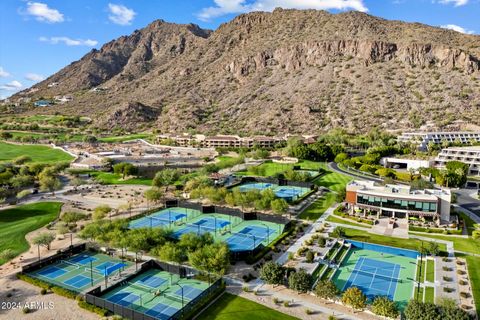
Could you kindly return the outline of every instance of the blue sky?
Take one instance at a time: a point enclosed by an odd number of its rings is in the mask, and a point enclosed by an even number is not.
[[[231,19],[241,13],[258,10],[269,11],[276,7],[307,9],[322,9],[334,12],[349,10],[356,10],[389,19],[417,22],[451,28],[461,32],[480,34],[480,0],[180,0],[176,1],[164,0],[24,0],[0,0],[0,97],[6,97],[39,81],[79,58],[94,48],[100,48],[102,44],[123,35],[127,35],[157,19],[180,23],[195,23],[204,28],[216,29],[218,25]]]

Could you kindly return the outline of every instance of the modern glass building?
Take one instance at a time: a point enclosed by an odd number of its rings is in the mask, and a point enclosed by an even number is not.
[[[450,191],[446,189],[442,190],[431,189],[419,190],[412,190],[409,186],[399,185],[390,185],[380,186],[370,181],[352,181],[347,185],[346,192],[346,201],[351,213],[359,215],[376,214],[378,217],[383,216],[395,218],[409,218],[413,216],[419,217],[438,222],[446,222],[450,221],[450,213],[451,195]]]

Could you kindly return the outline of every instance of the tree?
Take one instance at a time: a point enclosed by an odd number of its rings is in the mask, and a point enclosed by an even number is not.
[[[366,307],[367,299],[367,298],[359,288],[353,286],[345,290],[342,296],[342,302],[346,305],[351,307],[353,311],[358,310],[362,310]]]
[[[168,262],[173,262],[179,264],[181,264],[186,259],[186,255],[182,248],[174,243],[169,242],[164,245],[158,248],[157,253],[156,253],[160,259],[161,260]]]
[[[32,158],[28,156],[24,155],[22,156],[20,156],[14,159],[13,162],[14,164],[19,165],[25,164],[27,162],[31,162],[32,160]]]
[[[86,218],[86,215],[82,213],[78,212],[66,212],[62,215],[61,220],[67,224],[73,224],[77,222]]]
[[[112,210],[112,209],[110,206],[106,205],[100,205],[94,209],[94,211],[92,215],[93,220],[101,220],[105,218]]]
[[[50,191],[54,195],[55,190],[57,190],[61,187],[61,183],[57,176],[57,175],[53,168],[49,167],[45,167],[39,175],[39,178],[40,190],[45,191]]]
[[[395,318],[399,315],[399,311],[394,301],[391,300],[384,296],[376,296],[373,301],[372,306],[372,312],[378,315],[385,317],[391,318]]]
[[[1,133],[0,131],[0,139],[3,140],[8,140],[12,138],[14,136],[9,132],[2,131]]]
[[[432,303],[427,303],[419,302],[415,300],[410,300],[406,307],[404,311],[405,318],[408,320],[438,320],[443,319],[437,307]]]
[[[31,191],[29,190],[24,190],[20,191],[18,194],[17,192],[16,198],[18,199],[22,199],[27,196],[31,194]]]
[[[35,245],[40,246],[44,246],[48,249],[46,250],[50,250],[50,246],[53,241],[55,240],[55,236],[53,233],[45,232],[46,233],[41,233],[36,236],[32,239],[32,243]]]
[[[270,261],[265,263],[262,267],[260,271],[260,278],[266,282],[266,283],[274,285],[280,285],[284,283],[285,279],[285,268],[282,266],[272,261]]]
[[[345,232],[345,228],[338,226],[337,225],[331,234],[332,237],[339,238],[344,238],[346,233]]]
[[[346,153],[340,153],[335,157],[334,162],[338,163],[342,163],[344,160],[348,159],[348,154]]]
[[[317,297],[328,300],[332,300],[335,301],[339,292],[338,288],[336,286],[333,282],[334,281],[326,280],[322,280],[317,283],[317,284],[314,290],[315,293]]]
[[[446,307],[444,306],[443,305],[441,309],[442,313],[442,319],[449,320],[471,320],[472,316],[464,310],[455,306],[450,306],[450,305]]]
[[[158,188],[156,187],[152,187],[152,188],[147,190],[144,192],[144,196],[146,199],[148,203],[153,202],[154,204],[158,202],[162,199],[163,195],[162,191]]]
[[[308,263],[312,263],[314,259],[314,253],[312,251],[308,250],[306,253],[306,262]]]
[[[83,142],[87,143],[92,144],[96,143],[98,141],[96,137],[91,135],[88,135],[83,138]]]
[[[288,208],[289,207],[287,202],[283,199],[276,199],[272,201],[271,202],[271,208],[274,213],[279,214],[284,214],[287,212]]]
[[[221,275],[225,274],[228,269],[230,263],[229,258],[229,251],[228,246],[224,243],[219,242],[204,246],[196,251],[188,254],[188,260],[191,265],[195,268],[202,271],[207,272],[212,272],[216,274]]]
[[[113,165],[113,170],[115,174],[119,174],[122,175],[122,179],[125,179],[125,177],[130,176],[136,175],[138,172],[138,168],[136,167],[132,164],[123,162],[124,163],[120,163]]]
[[[56,231],[58,235],[63,235],[69,232],[70,231],[66,223],[62,222],[60,222],[56,224]]]
[[[440,250],[439,245],[435,242],[430,242],[428,248],[428,253],[433,256],[437,256],[440,252]]]
[[[300,270],[290,273],[289,277],[288,278],[288,282],[289,288],[296,291],[300,293],[306,293],[309,289],[310,291],[311,283],[312,279],[310,274],[305,271],[304,269],[300,269]]]
[[[164,186],[166,187],[165,191],[169,190],[168,189],[168,186],[172,184],[180,177],[180,172],[176,169],[165,169],[156,173],[152,183],[153,186],[160,187]]]
[[[180,247],[188,252],[193,252],[205,246],[205,245],[209,245],[214,243],[214,239],[213,236],[209,233],[205,233],[201,235],[198,235],[194,233],[186,233],[181,235],[178,244]]]

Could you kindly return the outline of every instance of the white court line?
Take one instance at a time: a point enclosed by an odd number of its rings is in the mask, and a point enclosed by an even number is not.
[[[353,273],[355,273],[354,277],[351,282],[351,284],[355,283],[355,281],[359,273],[354,271],[352,271],[351,275],[350,275],[341,291],[343,291],[345,290],[348,283]],[[361,258],[362,259],[360,265],[358,269],[360,269],[362,266],[365,259],[364,257],[360,257],[359,262]],[[352,270],[355,270],[355,266],[354,269]],[[358,264],[358,261],[357,262]]]

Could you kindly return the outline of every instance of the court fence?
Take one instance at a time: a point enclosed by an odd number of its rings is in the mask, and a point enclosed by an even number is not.
[[[44,267],[52,264],[61,260],[66,260],[70,257],[78,253],[85,251],[87,247],[86,243],[77,244],[67,247],[69,248],[58,250],[54,255],[43,258],[39,260],[26,265],[22,267],[22,273],[30,273],[38,270]]]
[[[316,188],[316,185],[310,182],[296,181],[289,180],[285,179],[266,177],[257,177],[247,176],[241,178],[239,182],[232,185],[227,188],[230,189],[237,187],[245,183],[250,183],[254,182],[261,183],[266,183],[275,184],[281,186],[290,186],[306,188],[313,190]]]
[[[136,310],[107,300],[101,297],[107,293],[121,286],[125,281],[128,282],[142,273],[152,269],[158,269],[175,274],[183,278],[190,277],[194,275],[202,275],[198,270],[186,266],[178,265],[173,265],[155,260],[149,260],[141,265],[138,271],[130,275],[121,281],[103,290],[101,286],[95,288],[86,293],[85,298],[86,302],[95,306],[111,311],[111,312],[124,318],[136,320],[154,320],[158,319]],[[216,277],[209,287],[196,297],[183,306],[183,308],[179,310],[169,318],[164,318],[170,320],[177,320],[190,319],[193,314],[224,291],[225,287],[224,280],[220,277]]]

